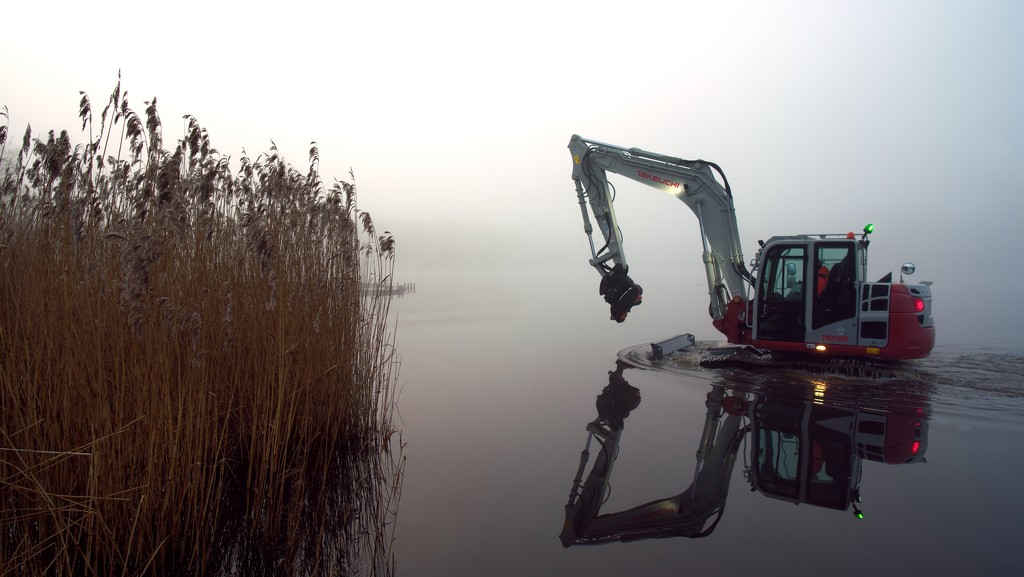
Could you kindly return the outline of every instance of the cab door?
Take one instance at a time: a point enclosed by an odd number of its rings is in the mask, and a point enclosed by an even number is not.
[[[758,281],[754,334],[754,339],[804,342],[806,330],[805,319],[807,304],[807,280],[808,276],[807,257],[808,250],[806,244],[787,244],[770,245],[767,249],[763,258],[762,271]]]
[[[812,307],[811,340],[817,342],[856,345],[857,326],[858,282],[856,255],[856,247],[853,241],[817,242],[814,247],[814,271],[815,277]]]

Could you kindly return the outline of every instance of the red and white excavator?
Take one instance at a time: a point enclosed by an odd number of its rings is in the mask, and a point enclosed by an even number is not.
[[[867,225],[859,236],[853,233],[776,236],[760,243],[750,271],[744,264],[731,189],[721,168],[712,162],[676,158],[634,148],[626,148],[573,136],[568,145],[573,161],[572,175],[593,257],[589,262],[602,276],[599,292],[611,306],[611,318],[621,323],[642,298],[642,288],[632,281],[613,207],[614,190],[606,175],[612,172],[675,196],[694,212],[698,220],[713,323],[729,343],[751,346],[761,351],[894,360],[922,358],[931,353],[935,340],[930,283],[908,284],[902,278],[915,272],[912,263],[903,264],[899,282],[893,282],[891,273],[873,283],[867,279],[867,250],[873,225]],[[691,343],[682,334],[654,347],[656,353],[668,354]],[[603,237],[604,246],[595,247],[590,212]]]

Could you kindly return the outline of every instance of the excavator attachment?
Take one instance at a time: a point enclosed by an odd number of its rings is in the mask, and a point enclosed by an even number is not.
[[[611,319],[619,323],[623,322],[633,307],[642,304],[643,289],[628,276],[628,267],[617,262],[608,274],[602,277],[599,288],[599,294],[603,296],[606,302],[610,304]]]

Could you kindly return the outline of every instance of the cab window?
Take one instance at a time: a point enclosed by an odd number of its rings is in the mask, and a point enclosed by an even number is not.
[[[788,245],[770,247],[766,254],[758,294],[759,301],[755,331],[755,338],[761,339],[803,342],[805,330],[804,322],[806,295],[805,283],[806,275],[806,248],[802,245]]]
[[[780,247],[771,251],[767,257],[762,294],[766,301],[802,301],[804,290],[804,247]]]
[[[815,249],[815,283],[813,319],[812,328],[816,329],[829,324],[854,317],[856,313],[856,268],[854,246],[850,243],[819,243]]]

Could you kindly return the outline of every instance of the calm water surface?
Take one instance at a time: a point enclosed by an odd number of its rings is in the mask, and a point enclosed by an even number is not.
[[[394,300],[402,367],[399,409],[408,458],[395,543],[399,574],[460,576],[507,575],[746,575],[755,570],[771,575],[1024,575],[1024,548],[1020,547],[1024,509],[1018,483],[1024,464],[1024,361],[1021,352],[943,340],[931,358],[913,366],[913,378],[851,381],[796,372],[757,373],[731,370],[681,370],[671,374],[635,369],[617,372],[617,352],[629,346],[689,331],[714,340],[707,318],[681,319],[647,302],[622,326],[609,321],[589,277],[558,285],[510,272],[417,277],[417,293]],[[561,540],[570,494],[581,494],[571,518],[590,539],[612,531],[611,523],[586,523],[597,513],[616,513],[654,502],[659,504],[619,516],[628,535],[649,533],[675,497],[709,511],[719,520],[710,530],[696,522],[674,528],[682,534],[707,533],[703,538],[672,537],[564,548]],[[596,420],[609,451],[617,438],[617,454],[604,503],[573,489],[590,424]],[[581,486],[600,457],[602,438],[593,439]],[[848,499],[858,490],[863,518],[858,520]],[[699,462],[698,451],[706,440],[709,454]],[[715,442],[706,432],[725,431]]]

